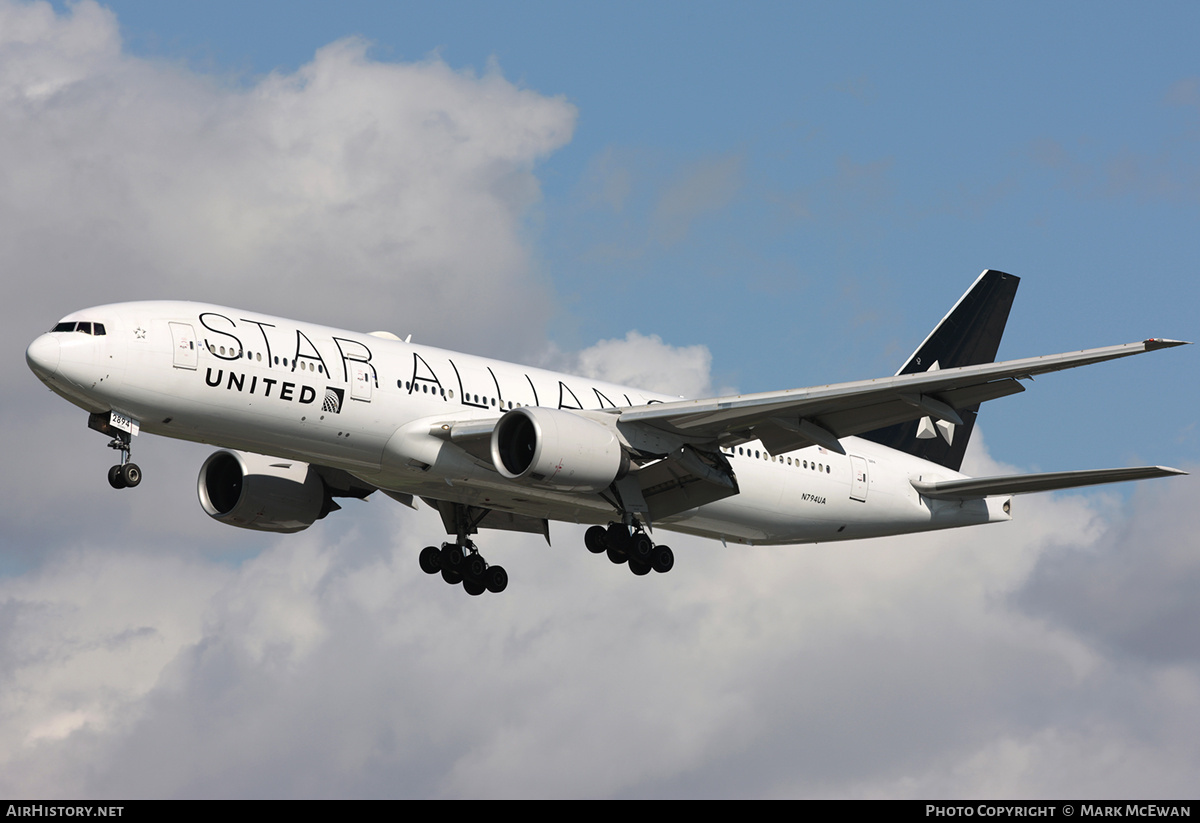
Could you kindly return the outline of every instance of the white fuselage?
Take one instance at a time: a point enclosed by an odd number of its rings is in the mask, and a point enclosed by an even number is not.
[[[163,301],[116,304],[85,310],[63,319],[104,324],[104,335],[52,331],[29,346],[30,366],[55,391],[89,412],[117,411],[139,421],[142,431],[342,469],[379,488],[536,517],[583,523],[604,523],[614,519],[613,506],[600,494],[535,489],[502,477],[491,464],[430,433],[443,423],[494,419],[519,405],[582,410],[636,406],[679,399],[637,389],[404,342],[391,335],[363,334],[205,304]],[[869,537],[1007,520],[1006,499],[944,501],[922,498],[910,481],[959,478],[961,474],[866,440],[843,438],[844,456],[815,446],[772,457],[756,441],[724,449],[741,491],[734,496],[676,514],[652,525],[737,543],[800,543]]]

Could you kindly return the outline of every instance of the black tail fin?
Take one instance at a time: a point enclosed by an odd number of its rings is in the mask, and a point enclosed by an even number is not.
[[[1019,282],[1019,277],[995,270],[985,270],[896,374],[901,375],[937,369],[975,365],[994,361]],[[927,418],[883,428],[861,435],[866,439],[942,465],[955,471],[959,470],[979,409],[977,405],[957,410],[963,421],[961,426]]]

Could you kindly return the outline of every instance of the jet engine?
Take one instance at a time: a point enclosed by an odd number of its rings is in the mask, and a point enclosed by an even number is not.
[[[507,412],[497,424],[492,434],[491,451],[494,467],[504,477],[544,488],[566,491],[601,491],[628,472],[629,460],[614,430],[586,417],[568,411],[537,407],[521,407]]]
[[[243,452],[221,450],[209,456],[200,469],[198,480],[198,495],[203,509],[211,517],[223,523],[243,528],[273,532],[290,533],[304,530],[331,511],[338,509],[318,472],[306,463]]]

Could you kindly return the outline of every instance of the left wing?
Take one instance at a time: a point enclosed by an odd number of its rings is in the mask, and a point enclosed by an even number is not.
[[[649,426],[680,439],[683,443],[731,445],[758,439],[773,455],[815,444],[844,455],[840,438],[927,416],[957,424],[963,423],[956,410],[1025,390],[1017,380],[1186,344],[1182,341],[1151,338],[1140,342],[1066,353],[800,389],[699,400],[687,400],[614,410],[621,428],[634,424]]]
[[[923,496],[934,499],[961,501],[986,497],[1049,491],[1109,483],[1156,478],[1188,474],[1182,470],[1159,466],[1107,469],[999,476],[930,482],[912,480],[912,486]]]

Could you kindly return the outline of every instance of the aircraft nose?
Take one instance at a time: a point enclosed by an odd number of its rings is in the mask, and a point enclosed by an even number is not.
[[[40,376],[51,377],[57,372],[60,360],[60,344],[57,338],[50,334],[43,334],[34,340],[26,350],[26,359],[29,366],[34,373]]]

